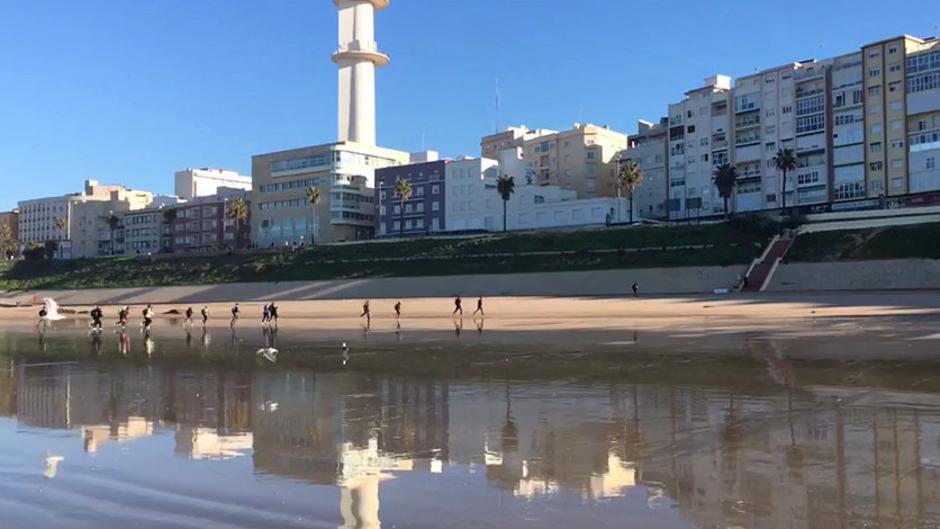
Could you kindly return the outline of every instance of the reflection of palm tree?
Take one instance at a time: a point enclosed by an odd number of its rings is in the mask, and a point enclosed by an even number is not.
[[[519,442],[518,433],[518,429],[513,419],[511,411],[511,395],[509,382],[506,382],[506,414],[504,423],[501,430],[502,440],[502,448],[504,453],[517,451]]]

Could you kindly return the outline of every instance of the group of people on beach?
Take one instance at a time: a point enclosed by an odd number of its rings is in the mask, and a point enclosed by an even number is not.
[[[279,308],[273,301],[264,305],[262,311],[261,323],[262,327],[277,327],[279,319]],[[89,313],[90,320],[89,327],[93,333],[99,333],[104,329],[104,313],[100,305],[96,305]],[[153,306],[149,304],[142,310],[142,331],[149,331],[154,323],[155,313]],[[115,325],[125,330],[130,322],[131,311],[129,306],[122,306],[118,311],[118,318]],[[188,328],[193,327],[195,311],[191,305],[184,312],[183,324]],[[231,308],[231,318],[230,325],[233,329],[238,322],[241,312],[239,304],[235,302]],[[459,295],[454,298],[454,308],[451,316],[463,316],[463,300]],[[367,324],[371,323],[372,312],[369,300],[365,300],[360,317],[366,319]],[[481,295],[477,300],[476,308],[471,315],[485,317],[484,299]],[[202,326],[207,327],[209,320],[209,305],[204,305],[200,311]],[[399,300],[393,306],[396,320],[400,320],[402,316],[403,301]],[[47,317],[47,311],[44,306],[39,312],[40,323],[44,322]]]

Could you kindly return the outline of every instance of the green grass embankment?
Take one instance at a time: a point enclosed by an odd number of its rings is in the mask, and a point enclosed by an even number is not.
[[[765,236],[727,224],[621,229],[606,229],[528,234],[489,235],[479,237],[383,241],[355,244],[327,245],[292,253],[200,257],[160,256],[152,258],[129,257],[104,259],[5,263],[0,266],[0,290],[153,286],[263,281],[313,280],[406,276],[431,276],[484,273],[510,273],[633,268],[747,264],[760,250]]]
[[[787,255],[786,262],[826,262],[846,260],[909,259],[940,259],[940,223],[916,225],[813,233],[800,235]]]

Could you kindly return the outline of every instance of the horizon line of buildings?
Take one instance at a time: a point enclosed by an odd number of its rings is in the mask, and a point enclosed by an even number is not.
[[[666,220],[694,219],[724,214],[724,203],[712,178],[717,165],[731,164],[739,174],[729,208],[737,212],[781,209],[784,205],[805,210],[883,208],[888,201],[909,205],[940,200],[940,80],[940,41],[904,35],[861,46],[859,50],[832,58],[796,61],[735,79],[716,74],[666,108],[666,115],[655,122],[641,121],[632,137],[603,126],[577,123],[566,131],[512,127],[481,137],[479,156],[444,160],[432,151],[410,153],[349,140],[252,156],[252,176],[216,169],[181,171],[174,176],[176,196],[160,197],[147,192],[88,181],[82,193],[19,202],[18,214],[0,214],[0,222],[10,224],[20,245],[57,241],[60,257],[86,257],[169,251],[206,251],[239,244],[261,247],[363,240],[378,237],[502,231],[504,206],[495,186],[501,174],[515,178],[515,192],[507,203],[506,228],[513,231],[582,226],[604,226],[631,218]],[[645,177],[630,202],[616,181],[620,162],[635,160]],[[250,219],[237,230],[224,214],[226,201],[239,195],[250,204]],[[780,149],[792,149],[798,165],[784,180],[773,160]],[[402,202],[393,185],[399,178],[411,182],[413,195]],[[305,194],[311,185],[321,188],[321,202],[312,207]],[[120,230],[111,227],[107,219],[116,214],[124,221]],[[168,209],[182,209],[172,220],[159,214]]]

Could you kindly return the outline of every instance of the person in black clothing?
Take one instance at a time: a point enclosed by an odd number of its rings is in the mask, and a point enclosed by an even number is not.
[[[94,330],[101,330],[103,326],[101,321],[103,316],[102,311],[100,307],[96,305],[95,308],[90,311],[90,316],[92,320],[91,327]]]
[[[238,303],[236,303],[231,307],[232,319],[230,324],[233,328],[238,319],[240,310],[239,307]]]
[[[142,314],[144,319],[143,326],[145,331],[149,331],[151,326],[153,322],[153,317],[154,315],[153,310],[151,305],[147,305]]]
[[[455,315],[459,313],[461,315],[463,314],[462,305],[462,300],[460,296],[459,295],[455,298],[454,302],[455,308],[452,314],[453,315]]]
[[[482,314],[481,315],[481,316],[485,316],[484,308],[483,305],[484,301],[482,296],[480,296],[477,301],[477,305],[476,309],[473,314],[475,315],[478,313]]]
[[[273,301],[271,302],[268,308],[269,312],[269,322],[273,321],[276,327],[278,320],[278,308]]]
[[[191,327],[193,323],[192,319],[193,315],[193,310],[191,306],[190,306],[186,309],[185,314],[184,324],[185,324]]]
[[[201,310],[201,314],[203,327],[206,327],[209,317],[209,310],[208,306],[204,306]]]
[[[636,282],[634,282],[632,286],[632,290],[634,295],[634,297],[638,297],[638,289],[639,291],[638,283]]]
[[[394,305],[395,315],[396,313],[396,318],[400,318],[401,314],[401,309],[402,303],[400,300]]]
[[[360,317],[365,317],[367,322],[367,324],[371,323],[371,318],[370,303],[368,300],[364,302],[363,307],[363,311]]]

